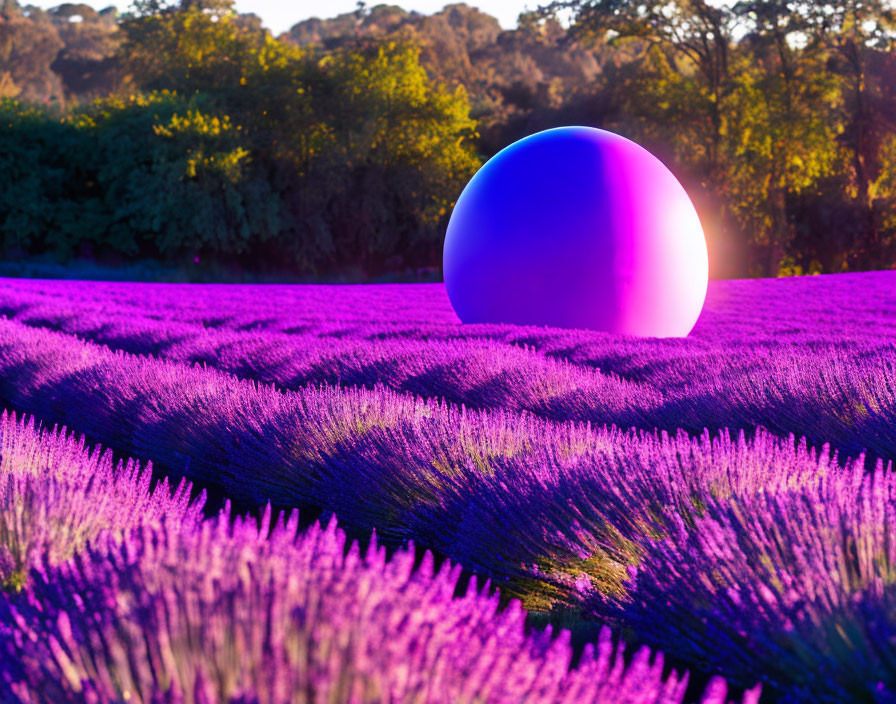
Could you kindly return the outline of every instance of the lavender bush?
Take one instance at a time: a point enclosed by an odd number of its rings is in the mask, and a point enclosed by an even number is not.
[[[429,553],[415,571],[413,549],[399,552],[388,561],[374,539],[365,553],[355,543],[346,553],[344,536],[332,520],[325,529],[316,525],[296,539],[297,513],[271,527],[269,509],[261,521],[230,519],[228,513],[191,528],[170,520],[142,526],[121,541],[101,541],[66,564],[36,570],[32,589],[21,597],[0,601],[0,621],[3,625],[3,701],[29,703],[131,702],[300,704],[322,702],[445,704],[451,702],[559,704],[677,704],[682,701],[688,677],[663,676],[663,658],[642,647],[626,666],[622,646],[614,647],[607,628],[572,671],[568,632],[553,640],[549,631],[524,635],[524,614],[517,603],[498,613],[497,600],[471,582],[464,597],[452,598],[460,571],[446,562],[435,574]],[[701,699],[704,704],[724,704],[726,686],[716,678]],[[757,701],[758,687],[745,696],[744,703]]]
[[[792,433],[851,454],[867,451],[895,460],[893,383],[896,360],[896,277],[890,271],[788,281],[714,282],[698,326],[687,340],[628,340],[598,333],[509,326],[459,326],[440,285],[414,285],[359,287],[317,286],[190,286],[8,281],[0,290],[0,311],[31,326],[55,328],[132,353],[150,354],[180,362],[199,362],[251,379],[294,389],[310,384],[377,385],[473,407],[527,411],[555,420],[573,420],[654,430],[752,429],[760,425],[784,436]]]
[[[84,439],[67,433],[65,428],[50,431],[37,427],[33,418],[17,420],[15,416],[4,412],[0,418],[0,579],[6,588],[21,588],[31,564],[42,555],[52,564],[68,558],[102,531],[118,536],[137,524],[155,522],[165,517],[189,526],[201,517],[202,497],[190,504],[190,485],[182,481],[173,492],[165,479],[150,490],[151,466],[142,467],[133,460],[114,464],[111,453],[85,447]]]
[[[59,334],[0,320],[0,392],[22,409],[72,425],[122,452],[148,457],[161,466],[186,472],[193,481],[221,486],[227,495],[250,504],[313,505],[334,512],[351,526],[376,529],[392,540],[416,540],[489,577],[533,607],[568,598],[577,579],[588,577],[604,590],[620,591],[626,566],[638,560],[643,539],[661,530],[659,508],[671,504],[686,512],[706,496],[777,490],[819,481],[840,466],[824,448],[820,453],[761,431],[755,438],[667,436],[555,423],[503,411],[469,412],[387,391],[327,388],[285,393],[215,371],[114,352]],[[853,486],[862,462],[848,462],[832,481]]]
[[[816,490],[799,489],[783,493],[758,493],[725,501],[705,497],[691,522],[672,516],[666,535],[647,544],[643,563],[632,570],[624,596],[593,594],[595,611],[618,618],[649,642],[661,643],[693,662],[704,662],[738,682],[751,683],[756,673],[786,701],[844,702],[849,701],[896,701],[896,539],[896,475],[880,466],[852,488],[826,482]]]
[[[414,543],[437,551],[537,610],[553,609],[606,623],[686,664],[747,688],[762,680],[765,701],[895,701],[892,523],[896,450],[896,271],[779,281],[717,282],[694,332],[684,340],[636,340],[583,331],[457,323],[440,286],[180,286],[0,280],[0,401],[58,424],[251,506],[311,506],[334,514],[352,531],[376,531],[388,544]],[[121,546],[105,536],[64,566],[49,558],[32,587],[8,599],[9,663],[4,680],[23,698],[43,676],[61,702],[94,686],[96,701],[120,701],[125,679],[149,701],[279,701],[248,674],[242,684],[226,684],[215,657],[255,652],[249,641],[177,659],[193,663],[176,688],[161,664],[139,675],[126,654],[166,642],[167,622],[148,605],[180,613],[177,579],[201,579],[188,568],[161,570],[157,583],[142,574],[144,557],[115,558],[170,539],[179,545],[256,544],[216,525],[220,538],[198,539],[206,527],[175,529],[188,521],[151,519]],[[52,585],[78,583],[110,614],[99,631]],[[682,697],[679,680],[654,673],[644,696]],[[228,621],[198,597],[182,596],[200,612]],[[550,658],[536,634],[527,648],[545,663]],[[253,627],[221,626],[227,644]],[[421,601],[398,607],[413,622]],[[87,573],[115,587],[88,587]],[[333,701],[354,701],[334,684]],[[370,567],[359,555],[347,574]],[[210,604],[217,587],[196,588]],[[461,667],[454,680],[468,683],[472,675]],[[716,679],[705,696],[723,697]],[[36,664],[56,662],[58,676]]]

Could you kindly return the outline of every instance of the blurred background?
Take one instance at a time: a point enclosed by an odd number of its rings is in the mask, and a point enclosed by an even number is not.
[[[455,199],[479,166],[501,148],[535,131],[570,124],[597,126],[625,135],[651,150],[678,176],[696,205],[707,236],[713,278],[768,277],[896,267],[896,9],[885,0],[707,2],[703,0],[578,0],[543,5],[483,0],[484,11],[465,4],[412,8],[358,3],[333,17],[312,17],[312,6],[224,0],[141,0],[123,8],[70,4],[42,7],[0,0],[0,274],[203,281],[362,281],[439,280],[443,236]]]

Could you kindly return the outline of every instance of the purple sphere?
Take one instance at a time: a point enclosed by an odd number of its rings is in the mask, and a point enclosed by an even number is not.
[[[612,132],[586,127],[564,127],[540,132],[513,143],[489,160],[464,188],[452,212],[444,244],[443,273],[450,302],[463,323],[506,323],[592,329],[625,335],[659,337],[684,337],[692,330],[704,303],[708,280],[708,257],[705,239],[697,213],[680,182],[655,156],[637,144]]]

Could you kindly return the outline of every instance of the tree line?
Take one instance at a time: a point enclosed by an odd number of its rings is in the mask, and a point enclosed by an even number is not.
[[[61,111],[9,98],[0,102],[0,230],[6,257],[53,251],[62,259],[77,256],[214,261],[230,267],[313,274],[355,270],[367,275],[440,261],[442,236],[454,198],[480,165],[474,148],[475,126],[463,88],[447,89],[431,82],[420,64],[418,47],[395,39],[372,43],[322,56],[272,38],[269,33],[240,22],[230,3],[184,1],[173,7],[143,1],[119,24],[123,35],[117,59],[128,77],[129,89]]]
[[[896,52],[896,10],[889,0],[743,0],[727,4],[690,0],[625,2],[618,0],[557,0],[545,12],[573,11],[572,33],[612,47],[627,44],[634,52],[633,59],[602,75],[602,88],[607,94],[606,123],[652,148],[672,165],[689,189],[721,255],[746,264],[746,274],[765,275],[896,267]]]
[[[896,267],[896,13],[886,0],[744,0],[722,4],[700,0],[563,0],[521,16],[518,29],[503,32],[492,17],[461,4],[427,17],[384,5],[325,20],[308,20],[275,40],[255,17],[236,14],[228,0],[139,1],[104,36],[104,50],[90,53],[87,39],[108,16],[87,18],[89,8],[65,5],[50,12],[66,45],[52,65],[64,68],[62,99],[38,106],[39,82],[23,82],[24,71],[4,71],[27,43],[16,44],[24,19],[1,20],[14,0],[3,0],[0,9],[0,115],[0,235],[5,256],[53,251],[61,258],[83,255],[214,261],[233,266],[321,275],[351,269],[368,276],[409,267],[439,267],[445,226],[457,194],[479,165],[503,146],[534,131],[564,124],[587,124],[617,131],[648,147],[673,169],[695,202],[709,240],[713,275],[769,276]],[[71,16],[79,11],[96,26],[73,35]]]

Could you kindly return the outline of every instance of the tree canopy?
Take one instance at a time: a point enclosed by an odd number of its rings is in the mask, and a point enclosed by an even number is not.
[[[59,121],[50,113],[7,99],[0,108],[6,128],[0,135],[10,167],[3,195],[6,217],[1,226],[6,252],[52,250],[64,256],[86,250],[165,258],[212,257],[233,265],[249,260],[252,267],[282,267],[307,274],[353,267],[370,274],[395,266],[422,266],[435,258],[453,201],[479,165],[473,146],[475,127],[463,87],[448,90],[430,81],[419,62],[419,48],[392,40],[324,56],[307,52],[242,24],[226,2],[185,2],[173,8],[147,2],[121,25],[125,37],[120,50],[132,91],[70,109]]]
[[[619,117],[605,122],[637,140],[650,144],[667,157],[694,194],[718,258],[748,258],[750,273],[767,275],[896,265],[896,234],[890,229],[896,197],[891,180],[896,111],[892,90],[895,63],[892,50],[896,29],[896,11],[887,0],[840,0],[803,2],[798,0],[744,0],[731,4],[710,3],[706,0],[558,0],[544,9],[549,14],[563,10],[574,14],[570,34],[612,44],[636,45],[639,53],[605,83]]]

